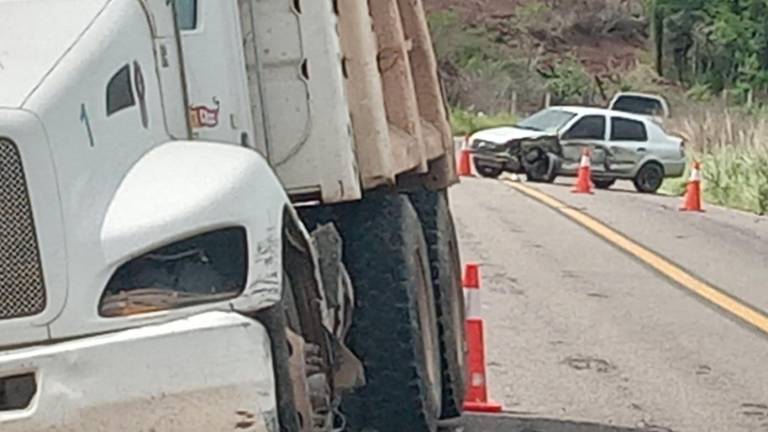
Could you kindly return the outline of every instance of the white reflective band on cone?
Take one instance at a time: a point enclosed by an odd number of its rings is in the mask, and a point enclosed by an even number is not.
[[[475,387],[479,387],[480,386],[485,385],[485,378],[484,374],[475,372],[471,374],[471,386]]]
[[[701,173],[699,169],[694,168],[693,170],[692,168],[690,179],[691,182],[700,182],[701,180]]]
[[[476,288],[468,289],[466,288],[464,289],[465,295],[466,314],[467,318],[481,318],[481,306],[480,290]]]
[[[582,155],[580,163],[580,167],[588,167],[591,165],[590,161],[589,156],[585,154],[586,155]]]

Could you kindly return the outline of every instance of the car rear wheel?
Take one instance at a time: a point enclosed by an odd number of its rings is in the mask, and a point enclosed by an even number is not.
[[[653,162],[649,162],[642,167],[638,172],[634,180],[634,184],[637,191],[643,193],[656,193],[662,184],[664,179],[664,169],[660,164]]]
[[[613,186],[616,182],[616,179],[593,179],[594,186],[598,189],[608,189]]]

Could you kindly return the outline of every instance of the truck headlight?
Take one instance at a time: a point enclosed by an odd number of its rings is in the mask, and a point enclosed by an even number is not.
[[[100,301],[99,314],[104,317],[115,317],[140,314],[227,300],[238,296],[245,288],[248,272],[248,252],[246,231],[242,226],[217,230],[202,234],[164,246],[135,258],[120,266],[110,279]]]

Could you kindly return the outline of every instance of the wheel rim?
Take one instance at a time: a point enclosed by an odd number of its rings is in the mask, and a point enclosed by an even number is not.
[[[658,166],[650,165],[643,170],[643,174],[640,178],[640,184],[643,190],[648,191],[656,190],[661,184],[662,180],[662,173]]]
[[[451,287],[457,296],[452,303],[454,320],[453,324],[457,330],[454,331],[455,339],[455,346],[460,347],[460,353],[458,361],[459,365],[461,371],[466,371],[465,367],[466,359],[468,352],[466,344],[466,339],[463,331],[457,329],[463,329],[465,325],[465,314],[463,298],[463,288],[460,280],[460,276],[453,278],[455,286]],[[461,264],[459,261],[457,253],[452,253],[452,266],[460,275],[461,269]],[[456,246],[452,240],[449,245],[449,250],[455,250]]]

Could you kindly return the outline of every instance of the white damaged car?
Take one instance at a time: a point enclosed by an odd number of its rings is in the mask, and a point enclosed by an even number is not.
[[[591,149],[593,180],[597,188],[609,188],[619,179],[633,180],[637,190],[646,193],[653,193],[657,191],[666,177],[680,177],[684,173],[686,162],[684,141],[665,132],[660,125],[646,117],[607,109],[571,106],[545,108],[514,126],[496,128],[479,131],[469,137],[468,144],[477,170],[482,176],[497,177],[504,171],[527,175],[529,181],[539,181],[552,182],[558,175],[573,176],[577,174],[581,154],[585,147]]]

